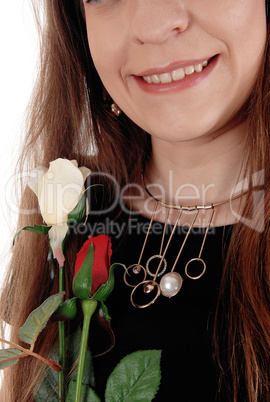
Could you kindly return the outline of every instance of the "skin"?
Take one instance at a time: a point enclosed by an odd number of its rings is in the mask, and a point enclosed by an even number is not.
[[[173,201],[173,196],[182,185],[183,204],[188,203],[187,197],[194,198],[188,185],[201,189],[202,185],[211,188],[203,201],[210,203],[229,197],[239,175],[242,159],[244,142],[246,134],[246,122],[239,120],[239,112],[250,95],[257,76],[266,38],[265,0],[100,0],[85,4],[85,8],[89,45],[95,66],[108,92],[124,113],[152,136],[153,157],[147,167],[146,178],[148,183],[158,183],[164,187],[167,200]],[[151,68],[152,75],[156,70],[172,71],[171,63],[184,63],[188,60],[208,59],[218,54],[216,65],[206,77],[187,88],[150,93],[142,89],[135,78]],[[225,223],[225,212],[220,214],[219,224]],[[171,188],[168,187],[169,172],[173,172]],[[204,199],[201,192],[198,199]]]

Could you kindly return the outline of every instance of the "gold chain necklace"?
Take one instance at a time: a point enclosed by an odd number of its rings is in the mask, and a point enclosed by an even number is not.
[[[124,274],[124,281],[126,285],[133,288],[130,297],[132,305],[138,308],[144,308],[149,306],[154,303],[161,294],[166,297],[170,298],[176,295],[181,289],[183,282],[183,278],[175,269],[191,231],[201,210],[211,210],[209,220],[203,238],[198,256],[191,259],[185,264],[185,275],[192,280],[198,280],[206,273],[206,263],[201,257],[209,229],[211,225],[216,207],[229,203],[243,196],[245,192],[226,200],[208,205],[183,206],[170,204],[158,199],[150,192],[145,183],[143,174],[142,179],[146,193],[155,201],[149,225],[139,257],[138,262],[129,266]],[[157,210],[158,204],[166,209],[166,214],[159,253],[152,256],[148,259],[144,267],[141,262],[146,247],[150,232]],[[170,271],[165,274],[168,265],[165,257],[176,229],[181,217],[183,211],[194,212],[194,216],[178,252]],[[165,236],[169,215],[171,210],[178,210],[178,214],[166,245],[164,245]],[[160,261],[154,274],[150,269],[150,263],[156,259]],[[139,293],[141,297],[147,294],[147,301],[135,301],[136,297]],[[192,275],[192,269],[195,265],[200,266],[199,273]],[[162,278],[158,284],[158,277]]]

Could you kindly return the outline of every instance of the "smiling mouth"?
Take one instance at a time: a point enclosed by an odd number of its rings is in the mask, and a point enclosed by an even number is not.
[[[204,69],[211,62],[213,58],[206,60],[201,63],[193,65],[191,65],[173,70],[173,71],[160,74],[155,74],[147,76],[142,76],[143,80],[147,82],[149,84],[165,84],[181,80],[186,76],[191,75],[194,73],[201,73]]]

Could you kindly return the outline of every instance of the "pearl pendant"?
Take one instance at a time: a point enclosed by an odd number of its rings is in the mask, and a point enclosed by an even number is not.
[[[163,276],[160,282],[160,289],[162,294],[167,297],[171,297],[177,294],[180,290],[182,286],[183,280],[181,276],[178,273],[174,272],[170,272]]]

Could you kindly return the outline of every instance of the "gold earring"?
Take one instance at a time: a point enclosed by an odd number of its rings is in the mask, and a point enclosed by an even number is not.
[[[113,114],[117,117],[119,117],[122,111],[121,110],[116,103],[112,103],[111,106],[111,110]]]

